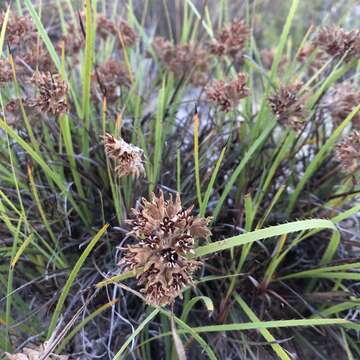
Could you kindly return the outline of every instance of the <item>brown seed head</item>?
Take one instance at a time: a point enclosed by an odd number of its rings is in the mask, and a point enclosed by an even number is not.
[[[119,98],[120,94],[120,87],[123,86],[129,87],[131,84],[131,80],[128,72],[124,65],[118,61],[113,59],[109,59],[98,67],[96,72],[93,73],[92,77],[94,88],[94,90],[98,90],[98,85],[105,94],[108,102],[111,103],[115,101]]]
[[[230,25],[224,28],[217,34],[215,39],[209,45],[209,49],[210,53],[218,56],[229,55],[235,57],[239,57],[243,52],[246,41],[250,32],[250,29],[244,20],[234,20]]]
[[[326,52],[326,53],[335,58],[340,58],[345,57],[345,61],[349,61],[360,56],[360,30],[356,30],[348,32],[341,28],[336,26],[332,26],[328,27],[324,27],[319,30],[314,40],[314,44]]]
[[[18,46],[35,39],[36,37],[36,32],[34,27],[29,16],[19,16],[11,14],[8,19],[6,31],[6,39],[8,43],[12,46]],[[4,12],[0,14],[0,28],[1,30],[4,20],[5,14]]]
[[[110,134],[106,133],[104,137],[103,137],[106,155],[111,159],[116,162],[115,172],[117,173],[119,177],[130,175],[138,177],[145,172],[142,159],[143,153],[141,149],[131,144],[129,144],[122,139],[116,139]]]
[[[142,208],[138,210],[133,209],[134,219],[129,221],[133,229],[128,233],[137,239],[137,243],[126,248],[124,256],[118,265],[125,265],[126,270],[136,270],[139,284],[144,286],[143,291],[146,295],[147,302],[156,305],[164,305],[173,302],[176,297],[181,295],[185,287],[192,284],[192,272],[198,268],[201,263],[188,259],[186,255],[193,252],[195,238],[207,238],[212,234],[207,226],[210,220],[209,218],[199,218],[191,215],[192,207],[186,210],[182,209],[179,193],[174,202],[171,194],[169,199],[165,201],[162,191],[158,198],[153,193],[151,201],[142,198]]]
[[[119,19],[118,21],[114,21],[110,19],[103,15],[97,15],[97,32],[100,37],[106,39],[110,35],[117,37],[120,33],[125,46],[127,47],[131,47],[135,45],[138,39],[138,35],[136,33],[129,25],[125,20]]]
[[[60,78],[62,77],[58,74],[52,74],[49,72],[35,72],[31,80],[32,83],[37,87],[38,91],[38,95],[36,99],[32,102],[32,106],[37,108],[41,111],[50,113],[56,115],[62,114],[68,110],[66,99],[68,88],[64,81]]]
[[[227,112],[232,109],[236,107],[240,100],[245,97],[249,95],[249,90],[246,85],[247,80],[247,76],[243,73],[239,73],[235,79],[226,82],[223,80],[215,80],[211,86],[207,87],[206,92],[208,100],[214,103],[219,106],[221,111]]]
[[[353,133],[347,137],[340,143],[336,146],[336,156],[340,162],[344,170],[349,173],[353,173],[360,169],[360,131],[353,131]]]
[[[349,82],[343,82],[343,83],[336,85],[333,93],[326,102],[326,106],[330,111],[333,119],[336,125],[338,125],[349,115],[353,108],[360,104],[360,90],[355,88],[355,86]],[[352,119],[353,128],[360,129],[360,111]]]
[[[303,84],[297,83],[284,87],[280,87],[279,91],[268,98],[271,108],[273,113],[281,124],[292,128],[297,131],[302,129],[304,125],[303,119],[306,114],[304,107],[305,97],[299,97],[298,93]]]
[[[177,78],[181,78],[184,76],[188,76],[191,83],[197,86],[204,85],[207,81],[207,73],[209,68],[208,61],[208,56],[206,52],[202,47],[191,44],[180,44],[174,45],[167,40],[161,37],[156,37],[153,42],[154,48],[161,61],[162,61],[169,71],[173,72]]]

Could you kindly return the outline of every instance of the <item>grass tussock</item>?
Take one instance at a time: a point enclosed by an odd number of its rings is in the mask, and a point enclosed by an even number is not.
[[[9,6],[0,4],[0,306],[0,356],[4,359],[207,359],[360,359],[358,331],[360,247],[359,213],[360,133],[360,29],[356,29],[360,7],[356,1],[315,0],[311,3],[297,1],[110,1],[16,1]]]

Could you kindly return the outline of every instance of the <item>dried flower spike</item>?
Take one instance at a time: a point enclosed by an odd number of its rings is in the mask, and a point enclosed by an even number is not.
[[[55,115],[58,115],[67,111],[68,109],[66,99],[66,95],[68,90],[67,86],[59,74],[52,74],[49,72],[35,72],[31,80],[34,85],[38,88],[38,95],[36,99],[32,102],[32,106],[37,108],[41,111],[51,113]]]
[[[180,296],[185,287],[192,284],[192,272],[199,267],[200,262],[188,259],[186,255],[193,252],[195,238],[207,238],[212,234],[207,226],[210,220],[209,218],[199,218],[191,215],[192,207],[186,210],[182,210],[181,201],[178,193],[174,202],[171,194],[169,199],[165,201],[162,191],[158,198],[153,194],[150,202],[142,198],[142,208],[138,210],[133,209],[135,218],[129,221],[133,229],[128,233],[135,237],[138,242],[125,248],[125,253],[119,265],[125,265],[126,270],[133,270],[137,271],[138,284],[144,286],[143,291],[146,295],[147,302],[156,305],[164,305],[173,302],[176,297]]]
[[[342,166],[345,171],[349,173],[353,173],[360,169],[360,131],[353,131],[353,133],[347,137],[340,143],[336,146],[336,155]]]
[[[332,57],[337,58],[345,57],[345,61],[349,61],[360,56],[360,30],[356,30],[348,32],[341,28],[336,26],[332,26],[330,27],[324,27],[319,30],[315,39],[314,44],[319,47]]]
[[[239,73],[236,78],[227,82],[220,80],[214,81],[211,86],[207,87],[206,91],[208,100],[214,103],[219,106],[221,111],[227,112],[231,109],[235,108],[241,99],[249,95],[249,91],[247,87],[246,88],[247,76],[243,73]]]
[[[103,137],[106,155],[111,159],[116,161],[116,165],[115,170],[119,177],[130,175],[138,177],[145,172],[142,159],[143,151],[139,148],[131,144],[129,144],[122,139],[116,139],[110,134],[106,133],[104,137]]]
[[[218,56],[229,55],[235,57],[237,57],[243,53],[244,48],[246,40],[250,32],[250,29],[244,20],[234,20],[230,25],[222,29],[217,35],[214,41],[210,42],[209,49],[210,53]]]
[[[272,95],[268,98],[272,111],[276,117],[279,122],[283,125],[288,126],[292,128],[297,131],[302,129],[304,125],[304,121],[305,111],[304,107],[305,97],[299,97],[298,93],[303,84],[297,83],[285,87],[281,87],[278,92]]]

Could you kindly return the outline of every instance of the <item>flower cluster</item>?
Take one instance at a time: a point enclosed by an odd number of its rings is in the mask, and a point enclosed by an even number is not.
[[[132,227],[129,234],[137,239],[137,244],[126,246],[124,256],[118,265],[125,265],[126,270],[135,270],[137,274],[138,284],[145,286],[142,290],[146,295],[146,301],[151,304],[158,305],[164,305],[173,302],[176,297],[180,296],[185,287],[192,284],[192,272],[199,267],[200,262],[188,258],[187,254],[192,253],[195,238],[207,238],[212,234],[207,226],[210,220],[209,218],[199,218],[191,215],[192,207],[183,211],[179,194],[177,194],[174,202],[171,194],[168,200],[164,200],[164,196],[161,191],[158,198],[153,193],[151,201],[142,200],[142,206],[140,210],[133,209],[134,219],[129,221]]]
[[[36,32],[34,27],[29,16],[18,16],[11,13],[8,19],[6,30],[5,35],[6,33],[6,40],[11,46],[16,47],[30,40],[34,40],[36,36]],[[5,17],[5,13],[0,13],[0,28],[1,30]]]
[[[110,158],[116,162],[115,171],[119,177],[130,175],[138,177],[145,172],[142,159],[143,151],[139,148],[131,144],[129,144],[122,139],[116,139],[110,134],[106,133],[104,137],[103,137],[106,155]]]
[[[234,20],[230,25],[224,28],[218,33],[213,41],[209,45],[209,49],[210,53],[218,56],[229,55],[235,58],[240,56],[243,52],[245,44],[250,32],[250,28],[249,27],[244,20]]]
[[[174,45],[167,40],[161,37],[156,37],[153,42],[153,46],[160,59],[168,69],[170,71],[174,73],[177,78],[181,78],[185,76],[189,76],[189,81],[195,85],[203,85],[207,82],[209,66],[208,63],[208,56],[205,50],[199,46],[195,46],[194,44],[180,44]]]
[[[31,106],[36,108],[43,112],[50,113],[56,115],[62,114],[68,110],[66,99],[68,88],[65,82],[61,78],[60,74],[52,74],[49,72],[35,72],[31,80],[32,83],[36,86],[38,90],[38,94],[36,99],[31,102]]]
[[[129,73],[122,63],[113,59],[109,59],[104,63],[99,66],[93,74],[92,78],[93,82],[94,90],[98,90],[99,87],[106,97],[108,102],[114,102],[119,97],[120,93],[120,87],[123,85],[129,87],[131,83]]]
[[[345,171],[349,173],[353,173],[360,169],[360,131],[353,131],[353,133],[347,137],[340,143],[336,146],[336,155],[342,166]]]
[[[206,92],[208,100],[214,103],[219,106],[221,111],[227,112],[232,109],[238,104],[241,99],[249,95],[249,90],[246,85],[247,80],[247,76],[243,73],[239,73],[236,78],[229,81],[218,80],[213,82],[211,86],[207,87]]]
[[[114,21],[110,19],[103,15],[97,15],[97,33],[101,38],[106,39],[110,35],[118,37],[119,33],[124,44],[127,47],[131,47],[135,45],[138,39],[138,36],[135,31],[131,28],[127,22],[121,19]]]
[[[280,87],[279,91],[268,98],[273,114],[275,115],[279,123],[283,125],[288,126],[297,131],[302,129],[304,125],[305,109],[304,107],[305,99],[304,97],[299,97],[299,91],[302,86],[301,82],[292,85]]]
[[[330,110],[332,117],[336,125],[340,124],[360,102],[360,91],[355,88],[354,85],[349,82],[345,82],[339,84],[334,87],[334,92],[328,99],[326,103],[326,107]],[[352,121],[353,127],[360,130],[360,111],[353,117]]]
[[[355,30],[348,32],[341,28],[336,26],[332,26],[328,27],[324,27],[319,30],[314,40],[314,44],[324,51],[332,57],[336,58],[340,58],[344,57],[345,61],[349,61],[360,56],[360,30]]]

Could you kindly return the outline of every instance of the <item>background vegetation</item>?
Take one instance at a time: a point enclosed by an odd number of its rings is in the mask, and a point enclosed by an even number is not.
[[[83,359],[155,358],[179,359],[359,359],[359,217],[359,167],[349,173],[335,154],[335,146],[358,127],[359,97],[340,115],[334,111],[341,105],[336,87],[347,82],[359,93],[359,58],[329,57],[318,66],[316,53],[300,55],[305,43],[312,42],[320,26],[338,25],[349,31],[359,26],[360,4],[356,1],[277,1],[226,1],[131,1],[46,1],[16,0],[8,7],[4,3],[0,37],[2,74],[11,77],[1,83],[0,102],[2,113],[0,121],[0,353],[21,351],[23,347],[43,343],[55,332],[54,351]],[[126,222],[142,197],[161,190],[166,194],[180,192],[184,208],[194,204],[194,214],[213,217],[211,240],[199,242],[195,251],[205,265],[194,276],[195,286],[186,290],[173,306],[155,307],[146,304],[133,276],[117,266],[123,254],[117,247],[132,242]],[[112,162],[105,155],[102,137],[105,131],[144,150],[145,175],[138,178],[116,176]],[[37,108],[29,102],[38,91],[30,79],[37,70],[58,74],[68,87],[67,111],[56,113]],[[296,132],[273,114],[268,98],[285,86],[300,83],[303,97],[305,127]],[[208,54],[208,46],[218,33],[234,19],[243,19],[250,29],[240,58]],[[222,111],[205,95],[214,80],[233,79],[239,71],[246,74],[249,94],[228,112]],[[154,46],[155,36],[162,36],[174,44],[192,44],[185,52],[179,71],[172,71]],[[28,39],[26,31],[15,47],[8,36],[11,22],[15,15],[25,15],[32,24],[35,36]],[[116,23],[120,17],[138,34],[133,44],[129,44],[118,26],[113,34],[106,26],[106,18]],[[202,60],[206,63],[202,85],[194,85],[193,76]],[[122,65],[121,72],[103,66],[110,58]],[[29,57],[21,55],[33,45],[38,50]],[[15,99],[13,112],[7,105]]]

